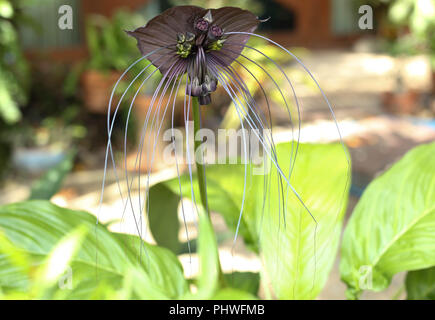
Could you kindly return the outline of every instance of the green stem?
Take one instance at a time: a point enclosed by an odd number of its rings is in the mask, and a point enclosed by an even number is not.
[[[197,169],[198,182],[200,194],[201,202],[208,215],[210,215],[207,198],[206,183],[206,179],[205,168],[203,164],[203,155],[198,155],[199,159],[197,158],[197,151],[202,142],[195,139],[197,133],[201,127],[200,108],[199,103],[197,97],[192,97],[192,104],[194,123],[194,157]]]
[[[197,97],[192,97],[192,106],[194,125],[194,157],[196,165],[197,171],[198,183],[200,194],[201,202],[203,206],[206,211],[211,225],[211,220],[207,197],[206,180],[206,175],[205,166],[201,163],[203,163],[203,154],[198,155],[197,159],[197,151],[203,141],[196,141],[196,133],[200,130],[201,126],[200,108],[199,103]],[[218,256],[219,280],[221,287],[227,287],[226,282],[222,270],[220,262],[219,255]]]

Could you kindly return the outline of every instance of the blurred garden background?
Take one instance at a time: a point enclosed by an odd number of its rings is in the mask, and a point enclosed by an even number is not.
[[[147,0],[45,0],[41,1],[0,0],[0,205],[31,199],[48,199],[62,207],[85,210],[97,215],[107,140],[107,105],[113,85],[124,70],[140,56],[135,40],[123,32],[146,24],[148,20],[173,5],[192,4],[213,8],[228,5],[247,8],[262,18],[271,17],[257,30],[290,49],[303,61],[319,82],[332,104],[352,159],[352,181],[350,202],[347,211],[349,215],[368,183],[415,146],[435,140],[435,14],[433,1],[389,0],[209,0],[205,1]],[[301,68],[263,41],[251,39],[253,45],[282,63],[294,82],[301,107],[302,130],[301,142],[337,142],[337,132],[331,115],[319,92]],[[220,250],[223,268],[230,271],[236,265],[238,271],[260,271],[260,261],[240,243],[234,255],[231,251],[232,239],[221,242]],[[238,127],[230,101],[225,95],[215,95],[213,106],[204,112],[204,126],[213,129]],[[122,207],[114,173],[109,169],[105,197],[100,220],[106,222],[118,218]],[[128,144],[137,144],[142,124],[152,93],[144,89],[138,97],[129,124]],[[319,299],[343,299],[345,285],[341,283],[337,263]],[[151,181],[156,182],[174,176],[174,168],[156,160],[152,164],[143,161],[140,174],[152,171]],[[128,108],[120,108],[120,121],[116,123],[112,134],[115,157],[122,158],[124,126]],[[362,298],[404,298],[401,283],[404,275],[399,273],[388,290],[381,293],[365,293]],[[282,106],[272,100],[275,129],[279,137],[289,133],[289,124]],[[62,29],[58,26],[61,5],[69,5],[73,10],[73,29]],[[373,10],[373,29],[360,29],[358,22],[362,15],[358,10],[363,5],[370,5]],[[218,233],[226,234],[226,224],[220,216],[212,215]],[[127,156],[126,169],[134,172],[135,151]],[[122,226],[112,225],[112,230],[131,232],[127,219]],[[183,127],[183,115],[181,110],[175,119],[175,126]],[[268,78],[260,79],[267,90],[274,90]],[[185,255],[179,258],[184,264],[189,258]],[[430,2],[428,11],[423,5]]]

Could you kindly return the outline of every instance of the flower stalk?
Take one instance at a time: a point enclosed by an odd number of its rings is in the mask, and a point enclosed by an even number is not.
[[[197,97],[192,97],[192,108],[194,124],[194,149],[197,171],[198,183],[201,201],[202,204],[207,213],[208,217],[210,214],[207,198],[206,181],[206,175],[204,163],[203,154],[198,151],[200,147],[202,141],[197,141],[196,136],[201,127],[201,118],[200,111],[201,113],[199,102]]]
[[[208,219],[209,219],[211,224],[210,210],[208,204],[207,195],[206,174],[204,162],[203,155],[199,150],[202,141],[197,141],[196,136],[201,127],[201,118],[200,111],[201,113],[198,97],[192,97],[192,108],[194,124],[194,146],[195,160],[197,171],[198,184],[202,206],[206,210]],[[221,266],[221,265],[218,253],[218,263],[219,283],[221,288],[227,286]]]

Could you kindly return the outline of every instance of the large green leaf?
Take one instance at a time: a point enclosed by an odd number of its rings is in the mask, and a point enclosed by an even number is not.
[[[198,253],[200,261],[200,266],[199,275],[197,279],[197,293],[194,295],[188,294],[183,298],[207,299],[211,298],[219,288],[220,266],[217,243],[214,231],[210,219],[204,209],[200,206],[198,206],[199,224],[198,249]]]
[[[408,272],[406,279],[406,283],[407,299],[412,300],[435,300],[435,266],[430,268]]]
[[[307,299],[316,297],[324,284],[334,261],[339,239],[342,220],[347,201],[349,183],[345,155],[340,144],[317,145],[311,144],[300,144],[298,157],[293,172],[291,182],[298,192],[318,222],[317,227],[312,218],[290,189],[286,191],[277,187],[286,185],[284,179],[280,185],[276,171],[272,169],[270,175],[247,175],[246,194],[243,213],[240,223],[239,234],[250,248],[261,252],[269,280],[274,288],[276,296],[282,299]],[[206,168],[208,201],[211,210],[222,214],[227,224],[232,230],[236,229],[242,205],[245,165],[227,164],[225,165],[211,165]],[[291,143],[277,145],[278,161],[283,171],[287,176],[291,152]],[[185,175],[180,180],[184,197],[190,197],[191,182],[189,177]],[[163,183],[172,190],[174,198],[179,194],[179,182],[177,178]],[[286,203],[286,220],[284,225],[282,204],[284,198]],[[196,179],[194,175],[193,180],[194,193],[199,197]],[[267,191],[263,190],[267,182]]]
[[[65,235],[82,225],[90,231],[83,240],[79,250],[72,258],[70,266],[72,271],[74,282],[74,288],[69,296],[76,298],[89,298],[89,294],[102,283],[108,283],[116,289],[122,284],[122,279],[133,270],[144,286],[141,298],[153,299],[158,298],[175,298],[183,296],[188,290],[181,266],[176,257],[169,250],[144,243],[137,237],[109,232],[104,225],[96,224],[95,217],[85,212],[70,210],[58,207],[46,201],[29,201],[0,207],[0,230],[14,246],[31,256],[35,265],[40,265]],[[31,280],[13,263],[9,263],[10,257],[6,249],[0,252],[0,287],[4,289],[28,290]]]
[[[435,151],[435,143],[415,147],[388,170],[370,184],[355,208],[344,233],[342,251],[342,259],[340,267],[341,276],[348,286],[349,297],[354,298],[364,289],[370,289],[377,291],[385,289],[389,284],[393,275],[402,271],[426,268],[435,265],[435,163],[434,159]]]
[[[341,230],[341,226],[347,203],[349,186],[348,164],[341,144],[330,144],[320,145],[301,144],[291,179],[292,184],[311,213],[311,216],[292,191],[288,189],[288,197],[286,201],[286,212],[281,211],[282,199],[276,180],[277,174],[274,169],[271,174],[271,201],[266,205],[265,212],[261,214],[261,218],[256,218],[261,222],[260,244],[266,271],[276,296],[281,299],[312,299],[316,297],[324,286],[336,256]],[[287,175],[291,151],[290,144],[277,145],[278,159],[283,171]]]

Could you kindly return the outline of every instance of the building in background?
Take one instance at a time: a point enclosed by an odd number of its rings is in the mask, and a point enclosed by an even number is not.
[[[124,8],[139,12],[149,19],[165,9],[171,6],[171,0],[131,0],[127,2],[120,0],[93,1],[89,0],[51,0],[39,3],[26,9],[38,24],[33,27],[25,27],[21,32],[23,44],[30,56],[44,52],[59,60],[66,61],[74,61],[85,57],[87,52],[85,42],[85,25],[86,17],[91,14],[100,14],[106,16],[112,16],[117,10]],[[293,46],[303,46],[311,48],[342,46],[347,46],[357,39],[361,31],[357,28],[358,14],[357,1],[341,0],[272,0],[255,0],[262,13],[258,13],[262,18],[273,17],[269,21],[261,26],[262,31],[267,33],[273,38],[286,45]],[[61,30],[55,27],[59,18],[58,8],[66,4],[73,8],[74,21],[72,30]],[[232,1],[230,5],[238,5],[237,1]],[[210,4],[214,1],[205,1]],[[241,0],[241,4],[247,2]],[[217,5],[223,1],[218,1]]]

